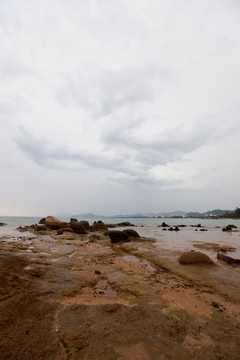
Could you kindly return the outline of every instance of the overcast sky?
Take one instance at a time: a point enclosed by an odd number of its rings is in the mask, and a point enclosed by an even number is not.
[[[107,215],[182,210],[206,211],[217,208],[233,209],[240,204],[240,4],[238,0],[69,0],[0,0],[0,161],[1,166],[0,187],[0,215],[45,215],[65,213],[76,214],[90,212]]]

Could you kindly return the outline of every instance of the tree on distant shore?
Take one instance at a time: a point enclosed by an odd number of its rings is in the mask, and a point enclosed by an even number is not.
[[[234,211],[230,212],[226,212],[226,213],[222,215],[222,217],[227,218],[240,218],[240,209],[238,206]]]

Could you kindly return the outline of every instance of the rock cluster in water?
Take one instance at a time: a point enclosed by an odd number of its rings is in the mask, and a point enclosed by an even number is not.
[[[45,232],[51,230],[57,231],[57,235],[61,235],[66,232],[78,234],[87,234],[90,232],[104,232],[104,235],[108,235],[112,243],[127,242],[136,237],[140,237],[138,233],[134,229],[116,230],[108,230],[108,228],[135,226],[129,222],[123,222],[116,224],[106,224],[99,220],[90,225],[88,221],[84,220],[79,221],[75,218],[71,218],[69,222],[64,222],[58,219],[53,216],[48,216],[40,220],[38,224],[22,227],[21,225],[17,230],[24,232],[24,231]]]

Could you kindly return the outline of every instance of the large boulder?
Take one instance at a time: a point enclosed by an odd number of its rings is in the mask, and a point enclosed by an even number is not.
[[[41,218],[38,224],[45,224],[45,222],[46,218]]]
[[[90,230],[90,226],[88,221],[84,220],[81,220],[80,223],[84,226],[86,230]]]
[[[102,222],[96,222],[91,226],[91,230],[94,231],[104,231],[108,230],[108,229],[107,225]]]
[[[188,265],[189,264],[196,264],[200,263],[207,264],[214,264],[214,262],[205,254],[201,252],[189,251],[190,252],[185,252],[180,256],[179,260],[180,264]]]
[[[76,222],[74,221],[70,223],[70,228],[72,228],[73,229],[75,233],[80,234],[86,234],[87,232],[87,230],[82,222]]]
[[[49,227],[61,227],[61,223],[63,222],[53,216],[47,216],[45,219],[45,224]]]
[[[128,242],[130,241],[128,237],[128,234],[126,232],[117,230],[110,230],[108,233],[108,234],[110,238],[112,243],[124,242]]]
[[[136,237],[140,237],[140,236],[137,231],[136,231],[132,229],[124,229],[123,232],[127,234],[129,236]]]

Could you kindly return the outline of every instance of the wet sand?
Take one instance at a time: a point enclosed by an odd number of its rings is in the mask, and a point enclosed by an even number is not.
[[[144,237],[133,239],[128,243],[111,244],[109,237],[101,232],[90,233],[85,235],[69,234],[58,235],[54,232],[40,235],[28,233],[21,233],[2,237],[0,244],[0,314],[1,318],[0,349],[2,359],[140,359],[240,359],[240,267],[228,265],[217,260],[216,254],[220,247],[238,248],[239,233],[223,234],[219,229],[206,232],[185,231],[175,232],[164,231],[160,228],[135,228]],[[180,265],[178,259],[183,250],[199,250],[209,255],[216,265]],[[226,252],[231,256],[238,252]]]

